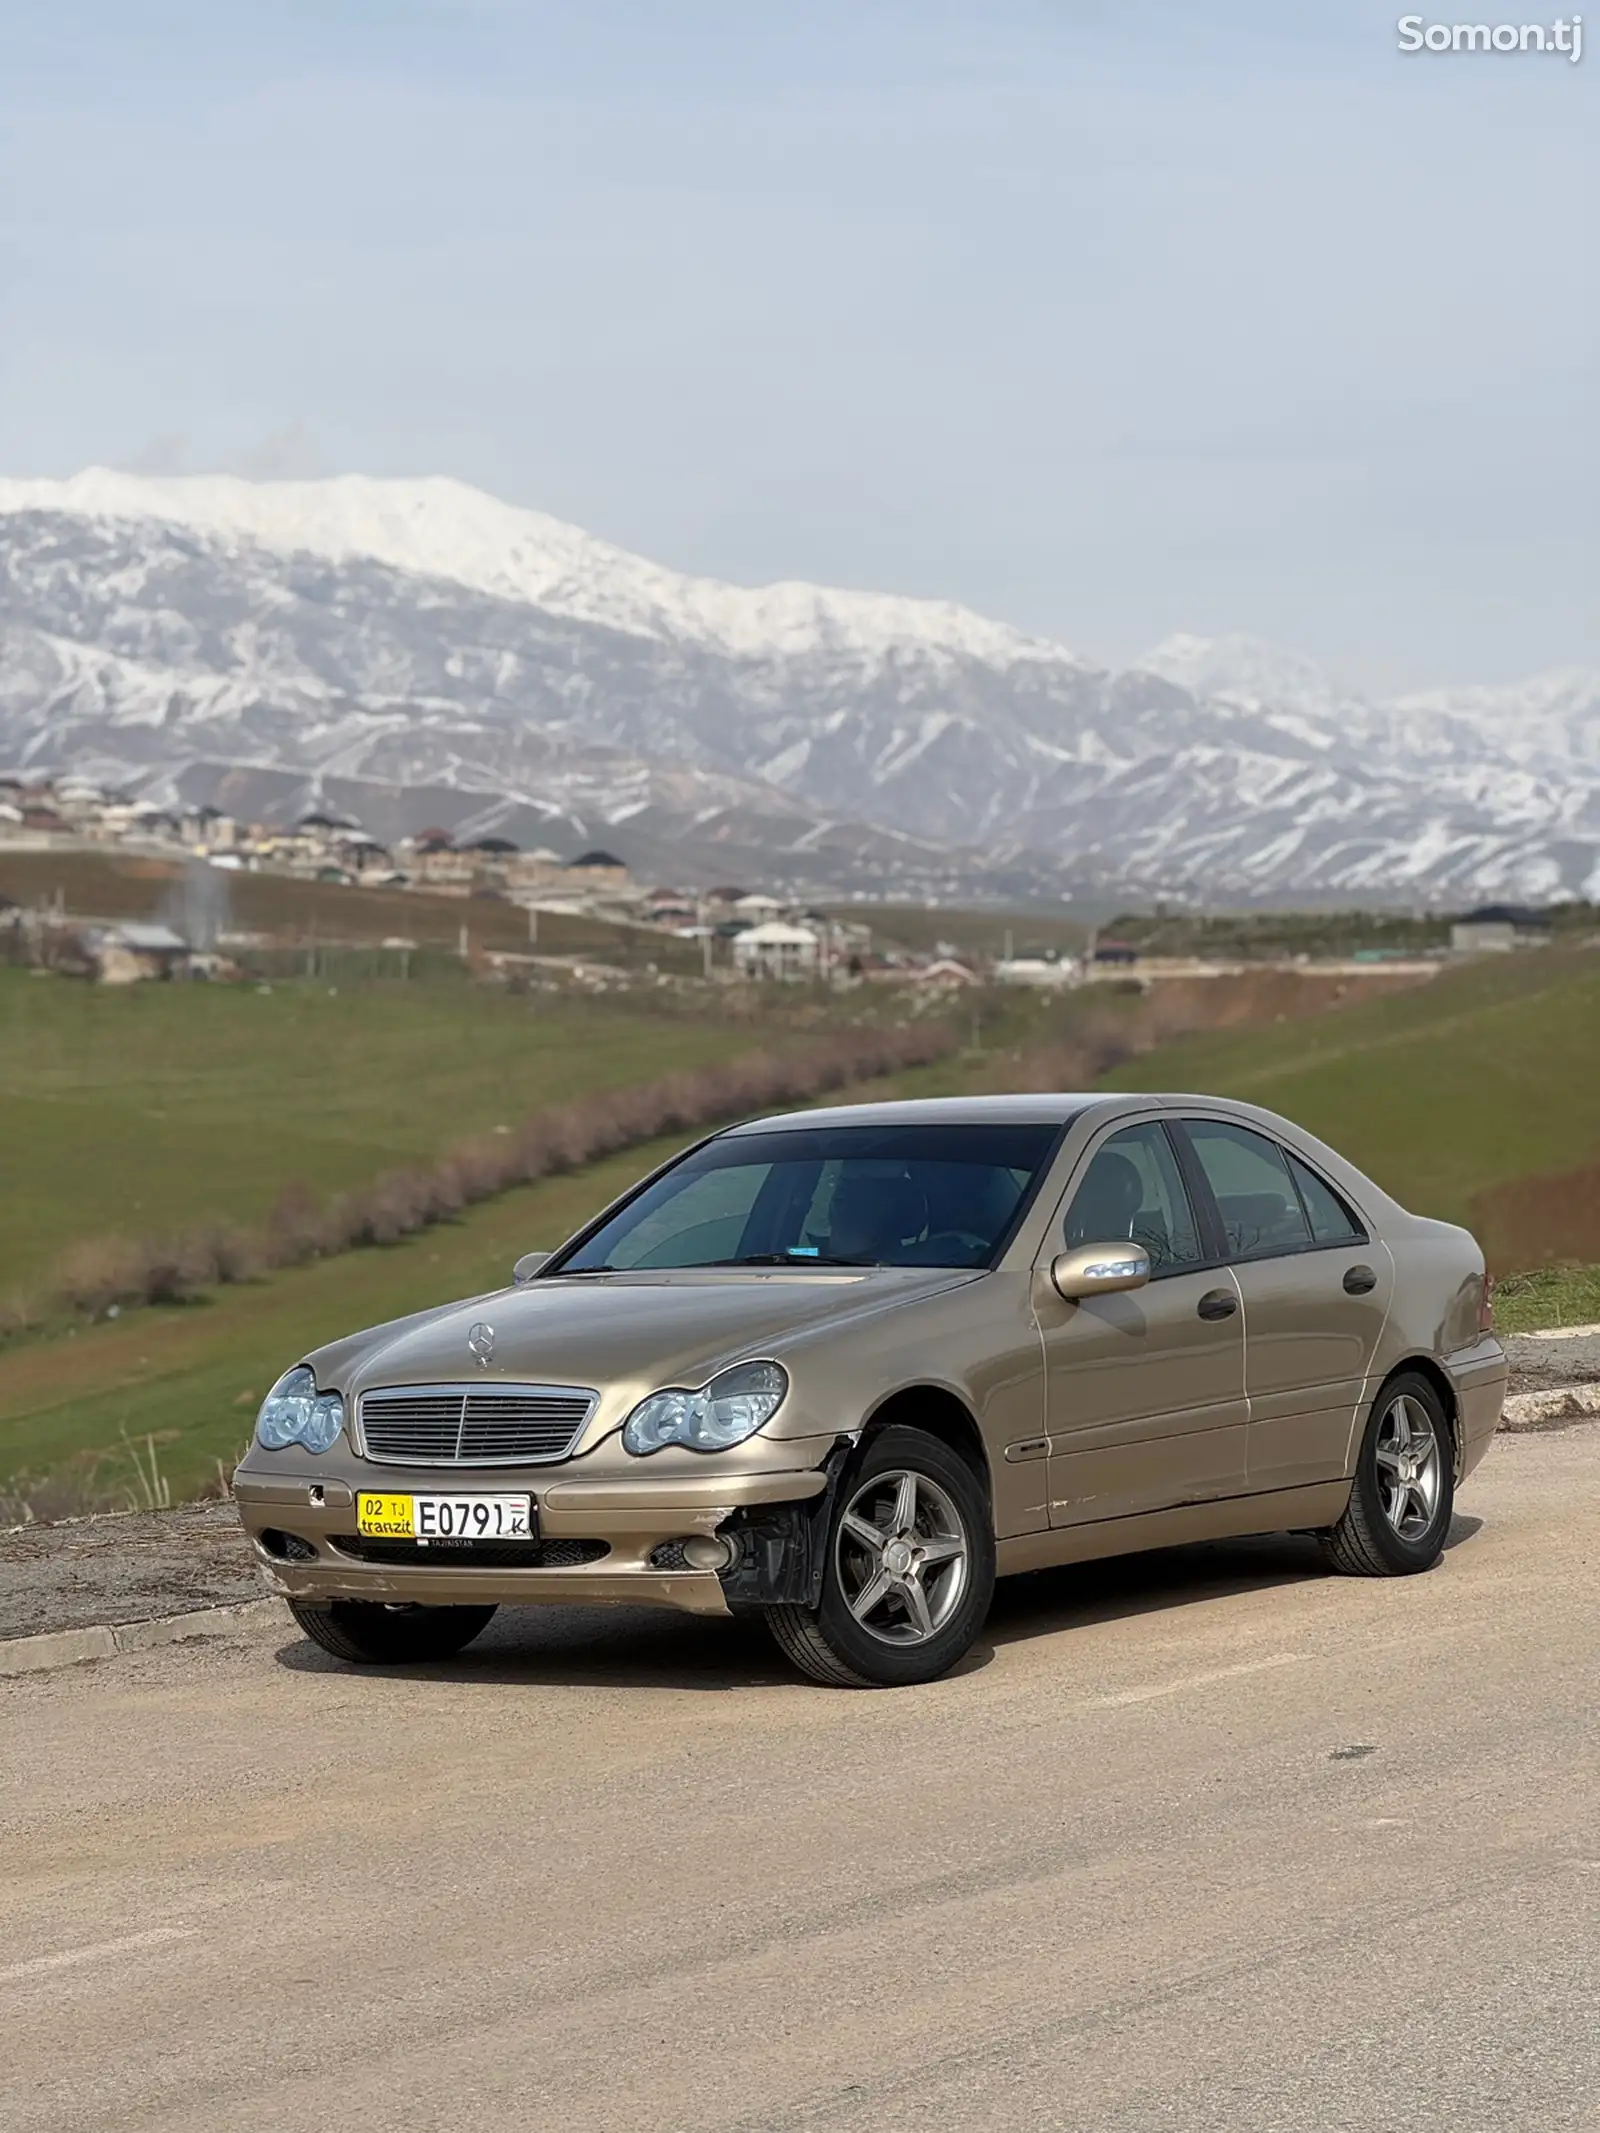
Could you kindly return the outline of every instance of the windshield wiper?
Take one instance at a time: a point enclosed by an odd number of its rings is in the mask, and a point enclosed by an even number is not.
[[[798,1252],[768,1252],[702,1263],[718,1267],[758,1267],[763,1266],[868,1268],[882,1264],[874,1259],[838,1257],[807,1250]]]

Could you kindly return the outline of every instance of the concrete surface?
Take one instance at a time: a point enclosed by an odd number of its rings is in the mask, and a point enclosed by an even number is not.
[[[1232,1544],[1044,1575],[1004,1588],[985,1645],[962,1675],[922,1691],[849,1695],[791,1682],[756,1628],[647,1615],[509,1615],[448,1668],[406,1674],[341,1672],[277,1618],[241,1640],[166,1648],[0,1684],[0,2125],[33,2133],[291,2133],[692,2127],[710,2133],[1401,2133],[1553,2133],[1600,2124],[1600,1773],[1594,1706],[1600,1663],[1600,1426],[1498,1440],[1467,1493],[1445,1563],[1423,1579],[1370,1583],[1326,1577],[1304,1542]]]
[[[1511,1390],[1513,1394],[1600,1381],[1600,1327],[1584,1327],[1502,1337],[1512,1372]]]

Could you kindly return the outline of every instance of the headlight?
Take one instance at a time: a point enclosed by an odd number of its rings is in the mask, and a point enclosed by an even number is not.
[[[675,1444],[701,1451],[715,1451],[740,1443],[760,1429],[777,1410],[788,1390],[788,1374],[774,1362],[743,1364],[724,1372],[700,1390],[669,1389],[654,1393],[633,1410],[624,1427],[621,1439],[626,1450],[641,1457]]]
[[[282,1377],[269,1393],[258,1414],[255,1433],[258,1444],[273,1451],[297,1443],[315,1453],[327,1452],[338,1438],[344,1426],[343,1398],[337,1393],[319,1393],[311,1369],[299,1365]]]

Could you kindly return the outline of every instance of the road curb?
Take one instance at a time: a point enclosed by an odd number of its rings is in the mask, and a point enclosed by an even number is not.
[[[0,1677],[10,1677],[139,1652],[171,1644],[245,1633],[280,1613],[280,1602],[266,1599],[114,1625],[103,1624],[0,1641]]]
[[[1600,1418],[1600,1383],[1585,1383],[1570,1386],[1512,1395],[1504,1402],[1500,1428],[1509,1432],[1549,1429],[1565,1422]]]

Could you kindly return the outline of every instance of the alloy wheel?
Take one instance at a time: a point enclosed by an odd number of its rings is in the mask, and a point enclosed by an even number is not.
[[[835,1544],[836,1572],[845,1604],[860,1627],[883,1643],[904,1647],[925,1643],[943,1629],[959,1607],[969,1582],[970,1546],[963,1520],[950,1494],[929,1476],[908,1469],[874,1474],[852,1495],[839,1520]]]
[[[1441,1449],[1434,1422],[1420,1402],[1406,1394],[1398,1394],[1387,1408],[1379,1425],[1374,1448],[1379,1493],[1384,1514],[1393,1531],[1403,1540],[1418,1540],[1431,1527],[1439,1501],[1442,1468]]]

